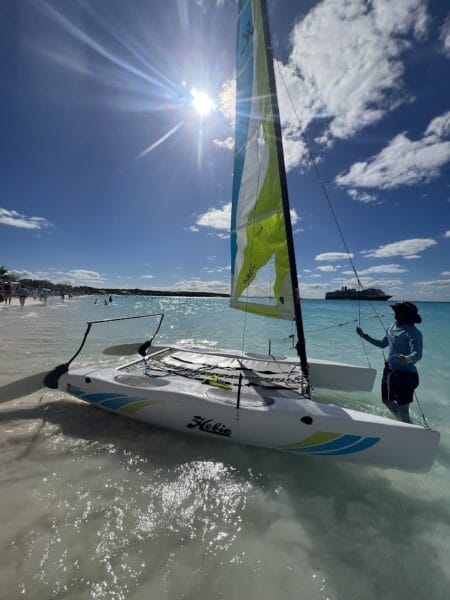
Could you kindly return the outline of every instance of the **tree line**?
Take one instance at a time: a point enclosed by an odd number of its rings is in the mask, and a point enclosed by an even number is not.
[[[89,286],[74,286],[67,283],[56,283],[43,279],[19,278],[15,274],[8,271],[4,266],[0,266],[0,281],[2,284],[6,281],[15,282],[19,285],[30,289],[45,290],[59,294],[61,293],[73,295],[90,295],[101,294],[159,296],[178,296],[201,297],[229,297],[229,294],[209,292],[191,291],[151,290],[143,290],[138,288],[130,289],[104,288],[96,288]]]

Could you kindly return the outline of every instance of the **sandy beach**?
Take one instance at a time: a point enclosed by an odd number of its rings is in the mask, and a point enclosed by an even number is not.
[[[18,297],[13,297],[11,300],[11,304],[6,304],[6,306],[3,302],[0,306],[0,309],[3,309],[11,307],[21,307],[20,302]],[[35,299],[31,297],[27,297],[25,302],[25,306],[45,305],[44,304],[41,300]],[[48,301],[49,303],[50,301],[50,297]]]
[[[10,307],[22,308],[29,306],[44,306],[52,304],[67,303],[72,301],[72,297],[70,300],[66,297],[64,301],[62,300],[60,296],[49,296],[46,302],[41,301],[37,298],[35,299],[30,296],[26,298],[25,303],[23,307],[20,304],[19,297],[12,297],[11,304],[5,304],[3,301],[0,305],[0,309],[6,309]]]

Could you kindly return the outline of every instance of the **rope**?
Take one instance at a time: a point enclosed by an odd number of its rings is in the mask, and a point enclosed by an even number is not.
[[[416,392],[414,390],[414,397],[417,402],[421,415],[423,421],[426,428],[431,429],[431,427],[427,419],[426,418],[424,413],[418,396]]]
[[[341,227],[339,223],[326,188],[317,165],[317,161],[304,132],[302,127],[294,104],[280,68],[278,66],[278,71],[283,82],[287,94],[299,126],[300,134],[304,142],[307,149],[310,161],[313,166],[321,187],[323,194],[326,199],[340,237],[359,287],[363,290],[363,286],[361,282],[355,266],[354,264]]]
[[[305,134],[292,99],[281,70],[278,65],[278,72],[282,81],[298,124],[301,137],[306,147],[311,164],[312,164],[331,213],[345,250],[359,288],[364,289],[353,261],[341,227],[337,218],[335,211],[319,170],[316,158]],[[414,396],[417,401],[422,417],[424,423],[426,427],[430,427],[424,414],[416,392],[414,392]],[[372,302],[370,302],[371,307],[383,328],[387,336],[387,330],[376,310]],[[361,337],[361,344],[370,367],[368,355],[363,341]],[[358,302],[359,307],[358,314],[358,323],[360,324],[361,315],[360,310],[360,302]],[[386,358],[382,350],[383,358]]]

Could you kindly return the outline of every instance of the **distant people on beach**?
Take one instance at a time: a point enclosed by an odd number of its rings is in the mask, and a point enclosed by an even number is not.
[[[47,302],[47,301],[49,294],[49,290],[45,289],[44,289],[40,291],[39,297],[40,301],[42,301],[45,305]]]
[[[12,294],[12,287],[10,282],[6,281],[4,284],[3,289],[3,293],[5,305],[9,305],[11,304]]]
[[[19,286],[17,289],[17,295],[19,299],[20,305],[20,306],[24,306],[25,304],[26,299],[28,295],[28,290],[27,288],[23,286]]]
[[[98,304],[98,299],[96,298],[95,297],[94,304]]]
[[[106,298],[104,300],[104,304],[107,305],[108,305],[108,302]]]
[[[113,301],[113,299],[111,295],[109,297],[109,303],[112,303]]]

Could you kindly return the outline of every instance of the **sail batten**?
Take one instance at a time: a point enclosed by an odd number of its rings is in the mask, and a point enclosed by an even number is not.
[[[274,214],[283,214],[282,210],[278,210],[271,211],[253,219],[251,224],[254,225],[258,224],[259,222],[263,222],[267,221],[267,218]],[[244,224],[234,230],[230,230],[230,233],[234,233],[242,229],[247,227],[248,225]]]

